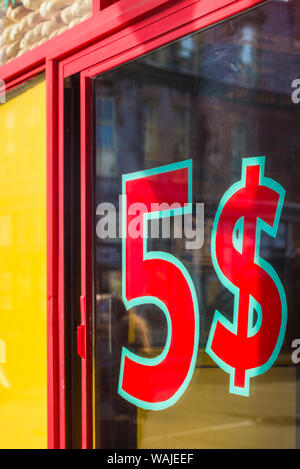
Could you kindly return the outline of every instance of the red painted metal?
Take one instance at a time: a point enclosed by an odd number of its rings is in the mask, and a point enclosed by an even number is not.
[[[59,413],[59,448],[65,448],[65,358],[65,329],[64,325],[65,319],[64,290],[64,79],[60,65],[58,68],[58,105],[56,117],[57,124],[58,148],[57,185],[58,183],[58,223],[56,228],[58,235],[58,372],[59,376],[58,389]]]
[[[68,30],[43,44],[33,49],[5,64],[0,67],[0,78],[8,84],[12,80],[18,79],[23,74],[28,73],[40,66],[45,67],[45,63],[46,59],[60,60],[73,54],[73,53],[83,49],[100,38],[109,34],[116,29],[120,29],[134,21],[138,17],[148,11],[158,6],[162,7],[166,4],[180,0],[144,0],[141,2],[135,2],[132,0],[122,0],[104,9],[100,10],[100,0],[94,0],[99,6],[99,11],[96,3],[93,6],[93,13],[92,17]]]
[[[102,10],[108,7],[109,6],[110,6],[118,1],[119,0],[100,0],[100,9]]]
[[[48,448],[53,449],[58,447],[58,351],[57,342],[58,332],[57,303],[57,194],[57,124],[56,120],[57,112],[57,65],[52,61],[47,61],[46,68],[47,124],[47,163],[46,168],[47,200],[47,386],[48,394],[47,398],[48,430]]]
[[[172,23],[172,16],[174,9],[182,10],[189,5],[195,5],[195,12],[199,12],[203,15],[210,14],[226,5],[233,6],[226,10],[226,16],[230,16],[259,3],[263,3],[266,0],[144,0],[137,2],[130,0],[121,0],[104,9],[98,11],[98,6],[102,0],[94,0],[92,17],[74,27],[60,35],[35,48],[21,56],[0,67],[0,78],[7,83],[18,78],[25,73],[29,73],[37,67],[44,66],[46,58],[57,60],[61,60],[71,56],[78,51],[85,51],[88,46],[95,43],[117,31],[119,31],[137,22],[142,18],[148,17],[148,21],[152,21],[153,15],[164,16],[169,16]],[[169,31],[173,26],[170,24]]]
[[[9,86],[10,81],[22,81],[22,77],[27,74],[34,74],[34,70],[39,69],[40,67],[44,70],[45,69],[46,55],[46,48],[42,45],[26,53],[21,57],[17,57],[8,63],[1,66],[0,69],[0,76],[5,82]]]
[[[150,16],[143,17],[132,26],[116,32],[68,58],[62,62],[64,66],[64,75],[67,76],[101,63],[107,66],[100,66],[102,72],[148,52],[169,42],[225,19],[257,4],[262,3],[261,0],[214,0],[204,0],[196,1],[186,0],[172,5],[168,10],[152,12]]]
[[[6,91],[7,91],[11,90],[37,75],[38,75],[46,70],[45,69],[47,66],[47,62],[46,60],[46,65],[42,65],[31,70],[30,71],[19,76],[15,79],[10,80],[6,85]]]
[[[99,13],[99,12],[102,8],[101,9],[101,4],[102,0],[93,0],[92,5],[92,14],[93,16]]]
[[[86,333],[86,328],[84,325],[80,325],[77,329],[77,352],[80,357],[80,358],[85,359],[86,357],[86,347],[85,343]],[[85,297],[80,297],[83,298]]]

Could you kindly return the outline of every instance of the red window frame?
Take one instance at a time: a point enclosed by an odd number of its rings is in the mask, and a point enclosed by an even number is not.
[[[47,333],[48,373],[48,448],[65,448],[64,329],[64,124],[64,79],[78,72],[81,76],[81,222],[81,260],[82,264],[81,283],[81,314],[83,347],[81,347],[82,377],[82,448],[92,448],[91,362],[90,349],[91,338],[89,301],[90,271],[89,259],[90,247],[89,242],[91,225],[90,221],[89,140],[89,112],[90,78],[188,34],[207,27],[266,1],[267,0],[145,0],[138,2],[131,0],[121,0],[109,6],[112,0],[93,0],[92,15],[89,19],[16,59],[0,67],[0,77],[5,81],[7,90],[12,88],[43,71],[46,73],[47,125]]]

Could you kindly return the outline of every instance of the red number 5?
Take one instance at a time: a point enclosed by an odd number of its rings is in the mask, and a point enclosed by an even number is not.
[[[164,409],[174,404],[185,391],[191,379],[196,361],[199,338],[199,313],[197,297],[192,280],[186,268],[176,257],[166,252],[147,251],[147,228],[149,219],[191,213],[192,207],[192,159],[158,168],[134,173],[123,176],[123,204],[122,211],[123,219],[123,258],[122,262],[123,278],[123,300],[127,309],[144,304],[153,304],[160,308],[166,317],[167,325],[167,337],[164,349],[160,355],[151,359],[138,356],[123,347],[122,352],[118,392],[124,398],[142,408],[156,410]],[[136,203],[144,204],[145,208],[142,218],[141,230],[144,236],[136,237],[130,236],[129,226],[134,217],[129,208]],[[154,204],[164,204],[179,203],[179,209],[151,211]]]

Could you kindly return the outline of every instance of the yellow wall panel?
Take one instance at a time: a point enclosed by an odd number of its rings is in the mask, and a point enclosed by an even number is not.
[[[45,81],[31,81],[31,86],[15,92],[6,103],[0,105],[0,448],[44,448],[47,443],[47,383],[46,368],[47,364],[46,335],[46,110]]]

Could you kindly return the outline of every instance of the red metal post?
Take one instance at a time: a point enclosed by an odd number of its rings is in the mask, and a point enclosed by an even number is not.
[[[47,384],[48,394],[47,398],[48,408],[48,448],[53,449],[58,447],[58,372],[57,335],[58,331],[57,326],[57,225],[57,122],[56,118],[57,114],[57,66],[55,62],[47,60],[46,65],[46,98],[47,120],[47,163],[46,167],[47,203]]]

